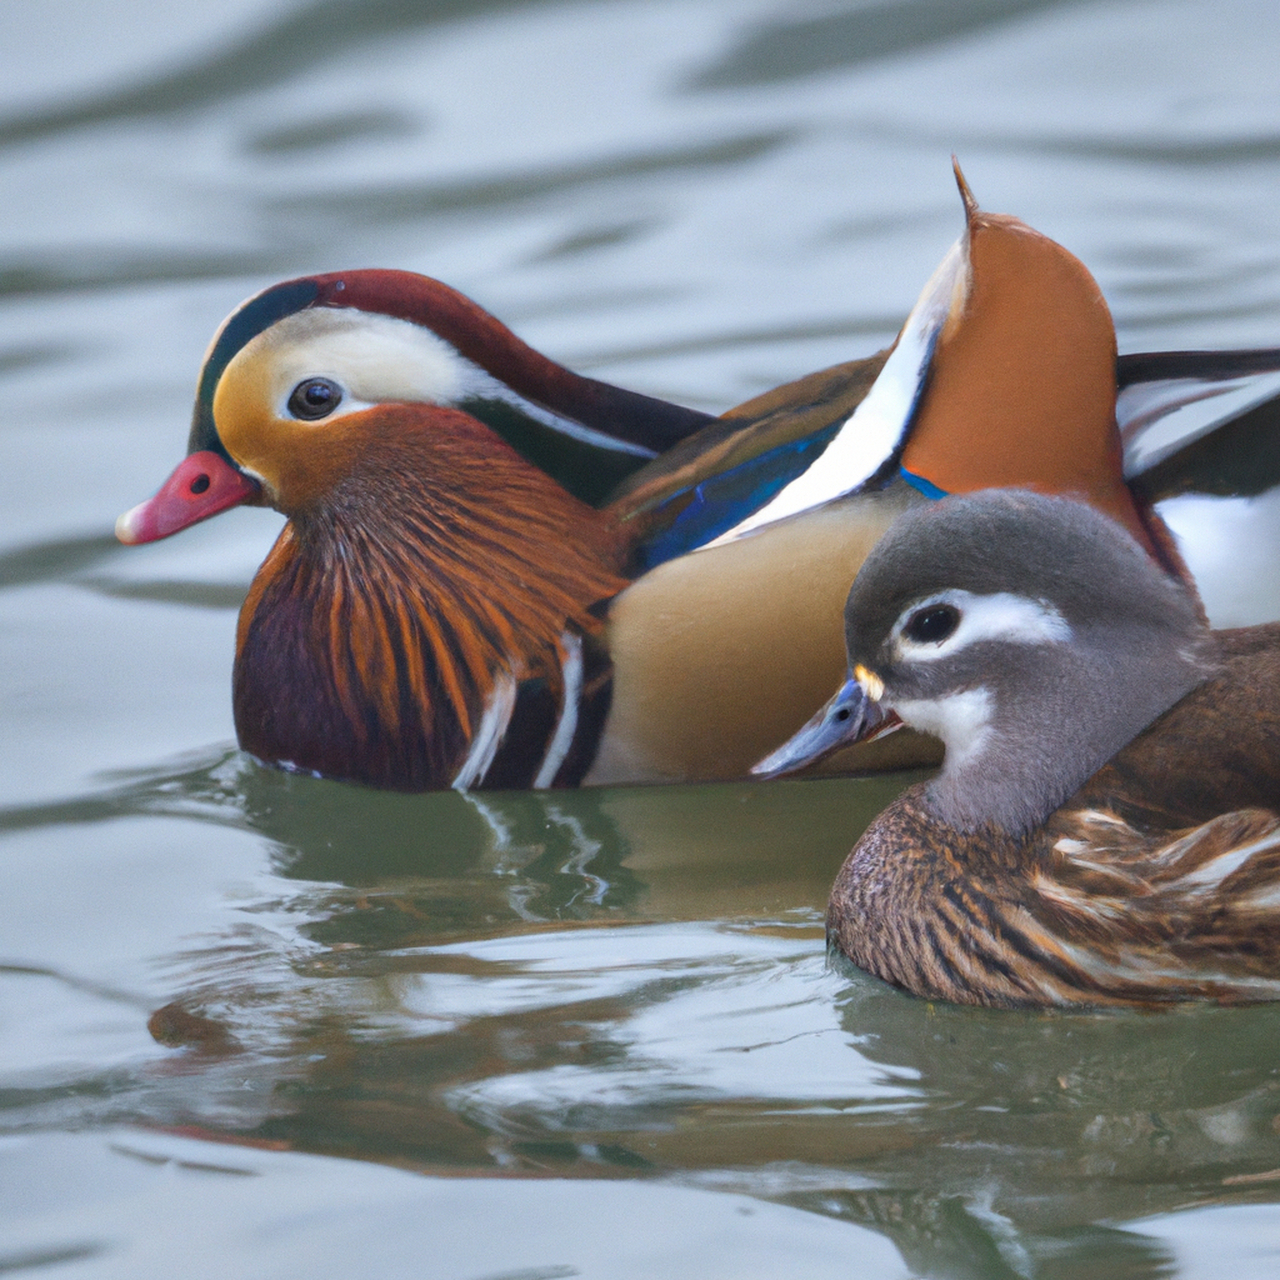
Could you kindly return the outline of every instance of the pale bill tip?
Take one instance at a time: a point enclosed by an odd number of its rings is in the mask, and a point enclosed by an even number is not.
[[[120,515],[115,523],[114,530],[117,540],[126,545],[136,545],[138,541],[138,519],[143,508],[146,504],[142,503]]]

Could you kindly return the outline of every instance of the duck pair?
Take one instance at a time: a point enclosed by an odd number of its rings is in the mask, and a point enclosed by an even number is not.
[[[1280,997],[1277,627],[1210,633],[1196,588],[1230,602],[1233,590],[1198,576],[1216,529],[1180,518],[1176,541],[1162,517],[1190,498],[1204,511],[1268,509],[1280,352],[1116,354],[1113,326],[1096,284],[1075,257],[1015,219],[981,212],[959,174],[966,230],[928,284],[892,350],[808,376],[715,418],[575,375],[529,348],[474,303],[438,282],[400,272],[357,271],[284,282],[248,301],[223,324],[204,362],[188,454],[158,494],[118,522],[123,542],[150,542],[238,504],[271,505],[289,518],[241,610],[234,676],[236,727],[245,750],[280,766],[386,787],[515,787],[736,777],[803,722],[844,667],[840,607],[863,560],[845,612],[851,676],[832,703],[760,768],[787,772],[832,754],[842,769],[921,761],[941,737],[947,756],[939,778],[905,793],[860,839],[832,891],[832,941],[869,971],[919,994],[990,1005],[1153,1003],[1196,997],[1241,1000]],[[1280,617],[1280,603],[1254,580],[1233,597],[1257,618]],[[932,738],[883,732],[905,721]]]
[[[201,371],[188,455],[157,495],[119,520],[123,542],[151,542],[239,504],[274,506],[289,520],[251,587],[240,616],[232,687],[240,745],[263,761],[328,777],[399,789],[548,786],[734,778],[796,730],[821,702],[844,668],[840,612],[852,575],[895,517],[945,494],[1008,485],[1081,495],[1128,530],[1168,575],[1191,581],[1199,547],[1194,531],[1176,547],[1160,512],[1197,487],[1225,500],[1257,491],[1258,477],[1226,475],[1237,435],[1269,411],[1277,352],[1174,353],[1116,358],[1114,329],[1097,285],[1074,256],[1013,218],[981,212],[961,180],[966,229],[925,289],[892,350],[792,382],[716,418],[579,376],[534,351],[470,300],[436,281],[397,271],[352,271],[283,282],[243,304],[218,331]],[[903,733],[835,757],[833,770],[936,760],[936,745]]]

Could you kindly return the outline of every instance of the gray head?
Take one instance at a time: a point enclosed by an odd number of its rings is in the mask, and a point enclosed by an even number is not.
[[[1017,833],[1039,823],[1125,744],[1213,672],[1212,643],[1189,592],[1159,569],[1126,531],[1087,504],[1023,491],[984,491],[910,511],[896,522],[862,566],[846,606],[846,638],[851,665],[864,667],[884,684],[879,700],[909,724],[941,737],[947,749],[942,773],[928,789],[927,802],[942,819],[965,830],[987,822]]]
[[[947,748],[943,770],[926,790],[926,804],[942,820],[965,831],[989,823],[1017,834],[1038,824],[1123,746],[1213,672],[1213,643],[1188,591],[1158,568],[1125,530],[1086,504],[1024,491],[990,490],[912,509],[896,521],[865,562],[849,593],[845,635],[856,685],[908,724],[940,737]],[[848,684],[826,712],[851,721]],[[796,735],[786,765],[796,768]]]

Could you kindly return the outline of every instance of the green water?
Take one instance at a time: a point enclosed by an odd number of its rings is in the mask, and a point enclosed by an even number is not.
[[[909,778],[523,795],[386,795],[262,769],[233,750],[229,682],[236,607],[280,521],[240,510],[150,548],[122,549],[108,535],[114,515],[150,493],[181,455],[200,356],[220,318],[246,294],[289,274],[367,264],[421,269],[468,291],[548,353],[599,376],[710,409],[886,342],[960,227],[948,156],[956,149],[980,198],[1059,237],[1095,270],[1116,316],[1122,350],[1280,342],[1280,163],[1274,83],[1280,20],[1272,3],[703,3],[274,3],[10,3],[0,3],[0,165],[7,197],[0,215],[0,715],[0,1272],[96,1277],[423,1276],[471,1280],[619,1277],[1262,1278],[1280,1271],[1280,1008],[1137,1014],[994,1014],[915,1001],[825,957],[821,921],[830,880],[859,831]]]

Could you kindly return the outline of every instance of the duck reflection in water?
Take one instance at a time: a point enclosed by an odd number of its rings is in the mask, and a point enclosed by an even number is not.
[[[486,818],[462,795],[398,796],[262,769],[232,751],[208,759],[126,780],[86,801],[11,816],[10,826],[164,819],[224,825],[261,841],[276,871],[253,896],[228,903],[226,929],[158,960],[175,1005],[224,1025],[227,1036],[170,1050],[162,1061],[119,1070],[98,1094],[78,1094],[78,1113],[100,1105],[105,1123],[126,1113],[245,1141],[376,1160],[438,1173],[691,1178],[872,1226],[892,1237],[917,1273],[963,1279],[1028,1273],[1028,1258],[1053,1275],[1131,1260],[1135,1275],[1160,1275],[1168,1254],[1135,1220],[1198,1202],[1273,1200],[1280,1093],[1274,1088],[1280,1005],[1234,1010],[1196,1004],[1157,1018],[1118,1013],[991,1011],[911,999],[861,973],[825,969],[818,910],[855,829],[893,799],[901,778],[485,796]]]

